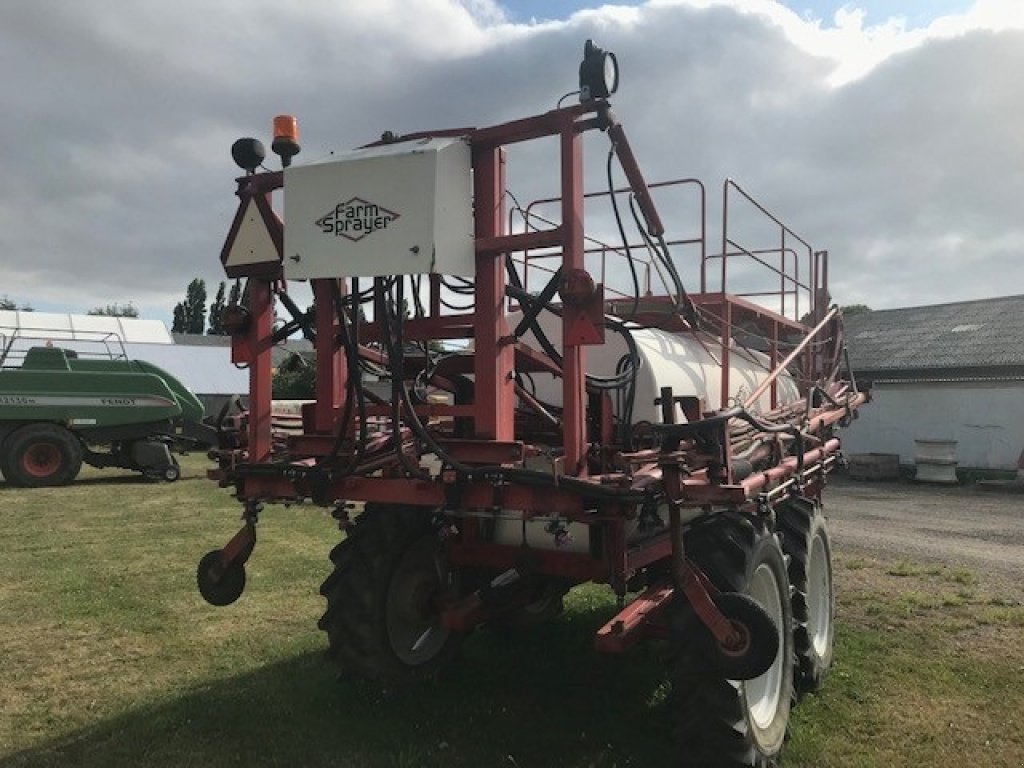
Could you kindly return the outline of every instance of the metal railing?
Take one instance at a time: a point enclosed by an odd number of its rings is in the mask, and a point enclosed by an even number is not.
[[[649,184],[651,190],[692,187],[695,193],[696,221],[693,236],[666,238],[666,243],[679,271],[699,265],[699,293],[727,293],[749,299],[791,320],[819,317],[827,308],[827,252],[814,250],[810,244],[730,178],[723,181],[722,204],[721,249],[720,253],[708,253],[707,206],[705,186],[698,179],[687,178]],[[632,259],[641,296],[672,292],[651,251],[651,241],[638,235],[626,244],[613,245],[586,234],[584,255],[598,259],[593,272],[596,281],[605,284],[606,298],[610,301],[633,298],[625,290],[610,284],[610,277],[622,278],[625,259]],[[560,197],[536,199],[524,207],[517,205],[509,211],[509,231],[539,232],[558,228],[559,222],[544,209],[559,205]],[[551,249],[522,250],[514,256],[521,269],[524,288],[531,290],[530,282],[547,282],[560,264],[559,253]],[[747,290],[735,285],[746,264],[773,276],[775,288]],[[614,190],[587,193],[585,199],[608,198],[629,193],[631,188],[621,187]],[[744,237],[737,231],[752,224],[764,230],[757,238]],[[619,202],[619,208],[629,220],[624,223],[628,231],[636,231],[627,202]],[[694,263],[680,262],[680,250],[692,249]],[[537,291],[543,286],[533,285],[532,290]],[[744,213],[738,203],[749,209]]]
[[[71,350],[80,358],[116,360],[128,358],[123,338],[114,331],[94,331],[82,329],[59,329],[19,326],[6,333],[0,333],[0,368],[15,368],[20,367],[29,349],[40,346],[52,347],[56,346]]]
[[[626,263],[625,259],[632,259],[639,272],[638,282],[642,294],[650,295],[656,291],[654,278],[657,274],[665,292],[670,292],[669,281],[660,272],[657,261],[650,252],[651,244],[644,238],[629,240],[624,244],[613,245],[588,235],[585,239],[584,255],[598,258],[595,280],[605,285],[606,297],[633,298],[630,294],[609,285],[610,273]],[[686,178],[648,184],[649,190],[694,189],[697,210],[697,233],[689,237],[665,238],[669,250],[690,247],[696,247],[699,261],[703,262],[706,251],[706,196],[704,184],[698,179]],[[509,213],[510,231],[520,217],[525,231],[540,231],[544,228],[556,228],[560,223],[541,212],[546,207],[559,205],[561,199],[557,196],[533,200],[524,208],[516,206]],[[518,260],[522,266],[524,287],[529,290],[531,269],[546,274],[545,283],[558,267],[550,268],[541,263],[545,259],[558,259],[559,254],[551,251],[536,251],[524,250]],[[623,223],[625,231],[634,230],[629,199],[618,203],[618,196],[632,192],[631,187],[620,187],[615,189],[585,193],[584,200],[610,199],[615,194],[621,214],[629,218]]]
[[[701,275],[701,293],[709,292],[709,268],[712,261],[720,260],[718,291],[728,293],[729,261],[744,257],[766,269],[778,278],[778,290],[762,291],[731,291],[736,296],[755,298],[778,297],[778,306],[772,308],[782,315],[798,321],[804,316],[817,317],[827,300],[823,298],[827,279],[827,252],[814,250],[811,245],[767,209],[731,178],[723,181],[721,251],[716,254],[708,254],[702,262]],[[767,246],[745,246],[734,233],[736,225],[735,203],[731,206],[731,192],[740,195],[740,201],[750,205],[774,231],[772,237],[778,243]],[[800,312],[803,299],[805,312]]]

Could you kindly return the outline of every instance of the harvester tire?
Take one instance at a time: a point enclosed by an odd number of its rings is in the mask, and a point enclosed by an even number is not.
[[[776,764],[786,738],[793,699],[794,652],[790,590],[785,559],[778,537],[762,524],[733,513],[722,513],[688,531],[685,541],[687,554],[720,590],[750,595],[774,621],[779,645],[774,662],[762,676],[744,681],[729,680],[720,665],[715,662],[715,643],[710,633],[685,603],[675,609],[673,628],[674,660],[672,671],[672,701],[676,711],[681,750],[685,750],[681,765],[733,768],[765,768]]]
[[[830,541],[820,503],[802,497],[780,505],[777,511],[778,526],[783,538],[783,549],[790,559],[788,573],[793,589],[792,604],[794,620],[794,638],[797,657],[795,672],[795,683],[798,693],[812,692],[819,689],[831,666],[834,636],[834,598]]]
[[[55,424],[30,424],[20,428],[8,436],[3,446],[2,464],[0,468],[10,484],[23,487],[42,487],[67,485],[77,477],[81,469],[83,453],[81,445],[75,436],[63,427]]]
[[[386,689],[434,677],[456,654],[463,635],[440,626],[439,605],[442,597],[458,592],[458,577],[449,567],[430,510],[413,506],[368,504],[347,536],[330,554],[335,569],[319,589],[328,602],[318,626],[328,634],[328,654],[346,673],[375,682]]]

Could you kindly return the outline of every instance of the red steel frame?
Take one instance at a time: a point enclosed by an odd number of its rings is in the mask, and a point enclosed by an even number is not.
[[[600,529],[599,544],[587,554],[538,549],[533,566],[537,573],[561,576],[573,582],[591,580],[611,583],[621,596],[632,572],[671,556],[676,564],[676,581],[699,610],[715,613],[699,580],[687,575],[677,527],[630,547],[624,527],[646,492],[660,488],[675,517],[681,506],[744,506],[752,514],[792,486],[815,496],[839,446],[835,439],[823,440],[738,482],[733,480],[728,419],[713,430],[721,454],[703,466],[684,469],[680,451],[666,448],[623,454],[632,471],[609,469],[587,419],[586,346],[595,341],[569,332],[579,322],[601,324],[590,308],[565,300],[563,306],[562,400],[558,474],[566,479],[542,487],[513,480],[461,479],[446,471],[432,479],[402,476],[388,456],[364,459],[366,472],[317,477],[274,465],[271,426],[271,358],[274,291],[286,290],[281,271],[270,274],[263,267],[248,280],[250,322],[233,336],[233,360],[249,366],[250,386],[247,452],[224,452],[217,476],[224,485],[233,484],[249,515],[240,540],[247,544],[256,514],[264,501],[294,501],[310,497],[327,504],[349,501],[383,502],[476,510],[505,509],[520,511],[524,517],[559,516]],[[608,132],[652,236],[665,231],[622,129],[603,101],[590,102],[491,127],[440,132],[468,137],[472,150],[476,245],[475,314],[441,315],[439,280],[430,278],[429,316],[405,321],[405,338],[418,340],[472,338],[473,402],[416,406],[419,415],[472,422],[472,437],[449,441],[450,450],[463,461],[516,467],[529,450],[516,434],[516,370],[558,368],[515,343],[506,316],[505,254],[552,248],[560,252],[563,275],[580,276],[585,270],[583,163],[583,133],[597,129]],[[331,450],[345,404],[348,372],[343,351],[336,341],[338,320],[332,297],[345,283],[332,278],[311,280],[316,305],[317,401],[304,415],[306,434],[292,439],[292,447],[311,457],[292,464],[306,469]],[[545,230],[510,233],[505,205],[505,146],[553,135],[560,145],[561,222]],[[724,292],[727,238],[723,235],[723,292],[693,295],[694,304],[705,311],[723,340],[719,360],[727,372],[733,327],[743,319],[758,323],[772,338],[771,361],[777,362],[780,331],[803,327],[780,314]],[[673,595],[672,583],[658,583],[599,634],[598,646],[606,650],[621,650],[658,625],[650,620]],[[462,519],[459,534],[447,542],[453,564],[500,570],[515,567],[522,549],[481,539],[473,516]],[[865,397],[839,384],[831,386],[827,398],[844,406],[808,408],[809,424],[821,431],[848,417]],[[239,180],[240,206],[283,185],[281,173],[252,174]],[[450,626],[465,626],[481,619],[480,607],[459,606],[445,614]],[[814,255],[814,302],[821,298],[827,271],[823,256]],[[363,328],[362,341],[381,337],[376,322]],[[837,332],[830,314],[815,332]],[[666,422],[674,422],[675,404],[667,392]],[[790,354],[790,360],[806,354],[809,372],[812,344]],[[682,403],[691,418],[701,418],[699,404]],[[368,415],[387,415],[387,406],[369,406]],[[706,264],[701,224],[702,276]],[[774,379],[770,384],[773,409],[776,404]],[[784,235],[780,250],[784,258],[788,246]],[[369,476],[369,469],[383,469],[381,476]],[[723,404],[730,390],[723,384]],[[780,279],[787,280],[784,260]],[[601,422],[607,425],[607,404]]]

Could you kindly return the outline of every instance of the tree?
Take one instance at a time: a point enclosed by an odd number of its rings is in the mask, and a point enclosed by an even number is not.
[[[177,333],[183,333],[186,324],[184,308],[182,303],[178,303],[174,308],[173,313],[172,332]]]
[[[870,312],[873,310],[865,304],[854,304],[854,305],[841,306],[841,310],[844,317],[849,317]]]
[[[316,397],[316,360],[307,361],[297,355],[295,355],[279,367],[272,378],[272,397],[280,399],[310,399]]]
[[[93,316],[105,316],[116,317],[139,318],[139,311],[130,301],[123,304],[117,303],[108,304],[102,307],[96,307],[89,310],[87,314]]]
[[[15,301],[11,299],[5,294],[0,299],[0,310],[14,311],[18,310],[27,312],[31,312],[35,310],[30,305],[26,304],[19,306]]]
[[[242,294],[242,285],[241,280],[236,279],[231,288],[228,299],[228,304],[235,305],[240,303],[244,303],[244,298]]]
[[[185,300],[175,305],[172,332],[202,335],[205,329],[206,301],[207,296],[206,292],[205,281],[199,278],[195,278],[188,284]]]
[[[220,281],[215,300],[211,303],[209,311],[209,327],[207,333],[210,335],[228,335],[222,324],[222,314],[226,305],[225,300],[225,281]]]

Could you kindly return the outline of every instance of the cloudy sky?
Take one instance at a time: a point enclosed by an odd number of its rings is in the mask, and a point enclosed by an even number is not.
[[[736,178],[812,243],[832,255],[832,293],[837,301],[882,308],[1024,294],[1024,0],[792,0],[667,0],[601,5],[573,0],[303,0],[241,0],[157,2],[153,0],[4,0],[0,5],[0,295],[49,311],[81,311],[108,303],[133,301],[145,315],[167,320],[191,277],[221,280],[218,255],[235,207],[230,143],[243,134],[267,137],[274,114],[298,114],[304,135],[300,161],[314,161],[374,139],[382,132],[490,124],[548,110],[562,94],[573,89],[582,41],[590,37],[617,53],[623,73],[621,91],[612,101],[649,179],[696,176],[716,191],[725,177]],[[539,180],[551,170],[527,153],[510,179],[518,197],[549,191]],[[588,152],[600,168],[607,140],[588,136]],[[690,223],[665,210],[670,233],[688,231]]]

